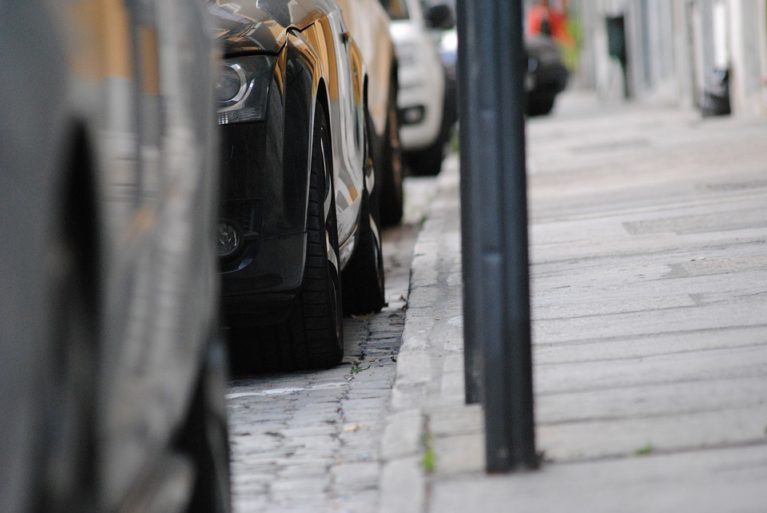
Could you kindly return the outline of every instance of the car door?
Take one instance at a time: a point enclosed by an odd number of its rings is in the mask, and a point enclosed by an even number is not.
[[[367,107],[374,126],[370,128],[377,134],[383,134],[386,121],[389,93],[389,88],[392,82],[394,51],[389,32],[389,18],[378,0],[337,0],[344,14],[344,18],[355,42],[359,46],[364,62],[366,72],[368,76]]]
[[[361,85],[363,69],[359,51],[337,6],[329,8],[326,18],[319,21],[321,37],[327,50],[328,93],[333,151],[333,164],[335,175],[335,192],[340,253],[342,262],[346,262],[353,251],[352,236],[356,231],[363,190],[364,130],[364,112],[362,108]]]

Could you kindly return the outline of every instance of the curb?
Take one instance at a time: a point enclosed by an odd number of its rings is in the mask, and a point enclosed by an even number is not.
[[[441,196],[447,185],[456,179],[457,155],[444,162],[447,169],[440,174],[436,182],[437,191],[427,212],[425,221],[416,241],[411,269],[407,311],[391,399],[390,412],[387,417],[380,449],[382,464],[379,513],[423,513],[427,503],[427,477],[423,467],[425,427],[426,417],[424,411],[427,401],[428,389],[432,374],[430,349],[430,337],[435,324],[434,309],[441,299],[437,286],[439,253],[438,249],[444,223],[446,208]]]

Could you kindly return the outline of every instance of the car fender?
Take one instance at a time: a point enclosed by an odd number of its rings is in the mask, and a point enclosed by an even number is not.
[[[364,67],[361,55],[349,33],[344,31],[343,21],[338,13],[334,13],[295,35],[297,39],[290,44],[293,48],[308,47],[303,53],[310,59],[313,54],[320,68],[320,75],[314,86],[318,89],[320,83],[324,84],[326,97],[332,145],[336,211],[338,227],[340,259],[342,268],[353,253],[361,208],[364,186],[364,144],[365,138],[364,85]]]

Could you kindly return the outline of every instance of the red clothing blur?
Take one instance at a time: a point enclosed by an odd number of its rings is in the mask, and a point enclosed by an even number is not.
[[[535,5],[529,9],[527,29],[529,34],[534,35],[540,35],[544,19],[548,21],[552,37],[561,42],[567,44],[572,40],[567,28],[567,17],[561,10],[550,7],[544,7],[540,5]]]

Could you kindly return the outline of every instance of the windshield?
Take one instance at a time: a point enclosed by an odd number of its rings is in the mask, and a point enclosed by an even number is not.
[[[389,15],[392,20],[404,20],[409,19],[408,8],[407,10],[406,0],[380,0],[382,4],[387,11]]]

